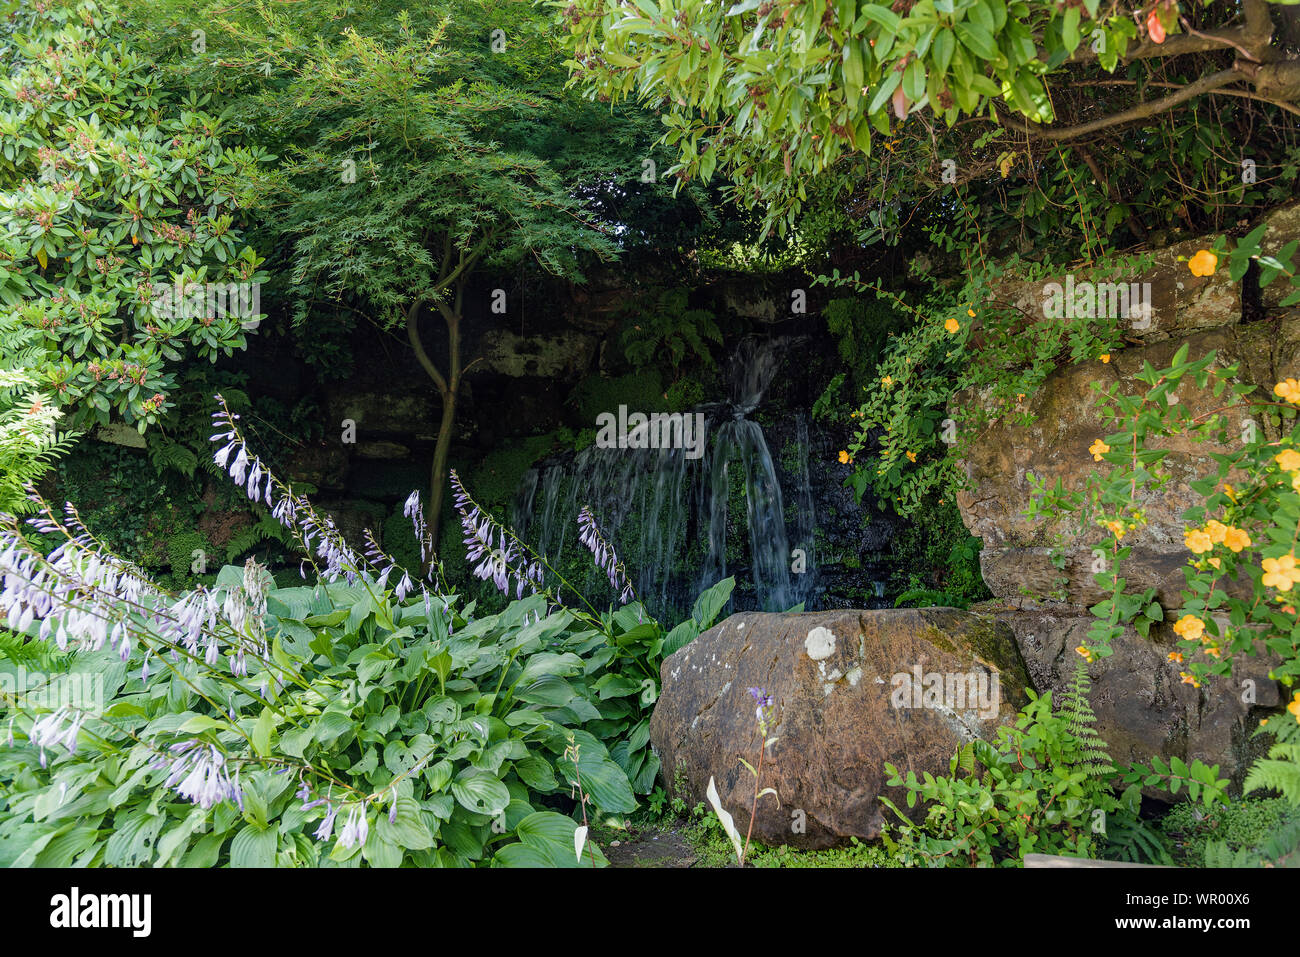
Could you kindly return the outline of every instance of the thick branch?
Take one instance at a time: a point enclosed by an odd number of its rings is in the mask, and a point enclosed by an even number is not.
[[[1241,73],[1236,69],[1228,69],[1204,77],[1161,99],[1144,102],[1125,111],[1075,126],[1060,128],[1044,128],[1031,125],[1013,117],[1001,117],[1000,122],[1012,129],[1033,137],[1060,142],[1076,139],[1110,127],[1146,118],[1171,109],[1195,97],[1241,79]]]

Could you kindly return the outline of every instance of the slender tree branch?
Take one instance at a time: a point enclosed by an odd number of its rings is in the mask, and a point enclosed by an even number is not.
[[[1160,99],[1144,102],[1122,112],[1085,123],[1063,128],[1045,128],[1034,126],[1011,116],[1002,116],[999,121],[1009,128],[1033,137],[1059,142],[1076,139],[1110,127],[1146,118],[1171,109],[1197,96],[1214,90],[1241,79],[1241,72],[1234,68],[1209,75],[1183,87],[1176,92]]]
[[[447,381],[428,355],[423,345],[418,328],[419,314],[423,302],[423,298],[418,298],[407,308],[406,323],[407,335],[418,362],[435,382],[440,393],[445,400],[449,393]]]

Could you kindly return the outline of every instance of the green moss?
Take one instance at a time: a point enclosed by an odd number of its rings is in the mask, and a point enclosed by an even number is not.
[[[693,378],[682,378],[670,386],[666,393],[665,399],[670,411],[687,411],[703,403],[706,397],[705,388],[703,384]]]
[[[945,593],[953,598],[955,604],[965,605],[991,597],[979,569],[980,540],[970,534],[962,522],[959,510],[950,500],[941,504],[934,502],[916,511],[900,529],[892,543],[892,562],[894,567],[886,586],[886,598],[891,604],[904,593],[925,590]]]
[[[626,405],[629,412],[640,412],[669,411],[668,402],[665,398],[662,380],[658,372],[650,368],[642,372],[611,378],[597,376],[586,379],[576,387],[568,401],[576,408],[583,426],[589,424],[594,427],[598,416],[602,413],[618,414],[619,405]]]
[[[513,498],[525,471],[558,447],[558,433],[552,432],[508,442],[486,455],[479,464],[468,470],[466,476],[467,489],[476,501],[486,507],[507,506]]]
[[[168,562],[173,576],[177,580],[184,581],[192,579],[194,574],[193,567],[195,551],[201,551],[206,557],[205,565],[215,561],[215,553],[207,537],[198,531],[180,533],[171,539],[167,547]]]
[[[1277,830],[1300,815],[1300,809],[1296,809],[1284,798],[1244,798],[1227,805],[1213,805],[1207,809],[1198,802],[1175,805],[1160,822],[1160,829],[1166,836],[1176,864],[1180,866],[1204,867],[1206,843],[1224,841],[1233,852],[1258,848]]]

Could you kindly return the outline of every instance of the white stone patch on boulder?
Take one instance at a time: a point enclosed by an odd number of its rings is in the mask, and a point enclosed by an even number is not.
[[[813,628],[808,634],[804,643],[806,652],[813,661],[823,661],[828,658],[834,653],[836,644],[834,634],[827,628],[820,626]]]

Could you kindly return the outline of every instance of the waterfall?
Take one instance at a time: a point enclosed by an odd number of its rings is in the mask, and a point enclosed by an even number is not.
[[[693,410],[705,414],[706,438],[701,458],[689,459],[685,449],[589,448],[550,461],[524,475],[510,511],[514,527],[572,582],[596,599],[608,589],[576,539],[576,515],[588,505],[628,569],[639,596],[655,614],[688,613],[697,593],[732,573],[737,576],[735,607],[783,610],[813,597],[813,498],[808,468],[808,422],[803,415],[798,420],[799,467],[793,473],[786,467],[795,515],[789,530],[778,472],[761,425],[745,416],[757,409],[780,364],[784,340],[743,341],[725,367],[729,399]],[[790,532],[807,556],[807,571],[792,577]]]

